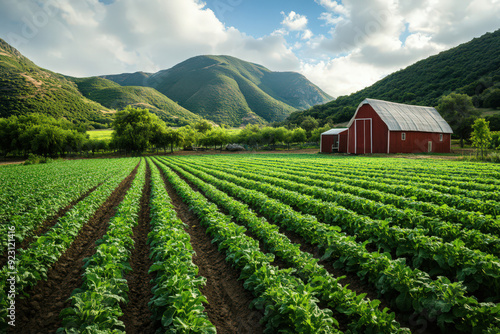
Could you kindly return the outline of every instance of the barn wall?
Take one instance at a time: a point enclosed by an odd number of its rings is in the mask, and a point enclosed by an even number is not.
[[[443,142],[439,141],[439,133],[417,132],[406,131],[406,140],[402,141],[402,132],[398,131],[396,132],[391,132],[390,137],[390,153],[415,153],[428,152],[428,142],[432,141],[432,152],[439,153],[450,153],[450,148],[451,134],[443,134]]]
[[[339,134],[339,152],[343,152],[343,153],[347,152],[347,149],[348,131],[345,131]]]
[[[387,135],[388,127],[382,120],[375,111],[369,104],[364,104],[366,105],[361,106],[356,116],[356,119],[363,118],[368,118],[372,119],[371,129],[372,131],[372,147],[373,153],[387,153]],[[355,153],[355,120],[349,129],[348,140],[349,140],[348,151],[353,154]],[[365,149],[368,153],[370,150],[370,143],[368,138],[367,140],[368,147]],[[369,133],[367,129],[365,135],[368,137]]]
[[[331,149],[334,142],[335,135],[321,135],[321,153],[331,153],[332,151],[332,149]]]

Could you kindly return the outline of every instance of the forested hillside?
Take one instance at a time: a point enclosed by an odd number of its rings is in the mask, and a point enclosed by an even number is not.
[[[203,118],[187,110],[153,88],[136,86],[122,86],[112,81],[97,77],[89,78],[71,78],[77,85],[79,90],[84,96],[105,106],[111,109],[120,110],[130,105],[134,107],[146,108],[170,125],[184,125],[198,121]]]
[[[500,29],[492,33],[487,33],[481,37],[420,61],[406,68],[387,76],[373,85],[348,96],[342,96],[331,102],[313,107],[307,110],[292,113],[285,123],[299,124],[308,116],[312,116],[322,124],[327,122],[336,123],[346,122],[352,117],[359,103],[366,98],[372,98],[402,103],[431,106],[437,106],[439,98],[454,91],[467,94],[472,97],[476,107],[498,107],[499,98],[493,98],[500,93]]]
[[[7,117],[13,115],[23,115],[34,112],[41,113],[55,117],[63,117],[71,121],[89,123],[96,126],[102,126],[111,122],[111,117],[108,109],[97,103],[84,97],[80,92],[75,84],[62,75],[40,68],[0,38],[0,117]]]
[[[262,66],[244,61],[230,56],[197,56],[189,59],[169,69],[152,74],[139,72],[130,74],[112,75],[106,75],[102,77],[123,85],[139,85],[148,86],[156,89],[192,112],[210,120],[231,125],[239,125],[249,123],[264,123],[284,120],[292,111],[305,108],[331,100],[332,98],[300,74],[292,72],[273,72]]]

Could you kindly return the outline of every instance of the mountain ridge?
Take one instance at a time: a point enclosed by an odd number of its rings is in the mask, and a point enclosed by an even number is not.
[[[151,74],[142,72],[114,75],[104,75],[100,77],[127,85],[140,85],[154,88],[178,103],[185,108],[207,119],[220,123],[235,125],[249,119],[256,123],[262,123],[281,121],[293,111],[332,99],[332,97],[325,93],[301,74],[293,72],[274,72],[261,65],[249,62],[230,56],[202,55],[190,58],[168,69]],[[285,83],[289,85],[288,89],[281,88]],[[286,80],[279,78],[286,75]]]
[[[300,124],[306,117],[310,116],[320,121],[320,124],[346,122],[351,118],[360,102],[367,98],[379,99],[393,102],[429,106],[437,106],[440,97],[452,92],[465,93],[472,97],[476,107],[483,107],[483,101],[491,91],[500,87],[500,29],[499,29],[437,54],[413,63],[405,68],[390,74],[368,87],[346,96],[341,96],[330,102],[292,113],[283,124]]]

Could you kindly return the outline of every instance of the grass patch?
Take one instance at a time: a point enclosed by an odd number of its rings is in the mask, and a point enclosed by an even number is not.
[[[87,131],[87,135],[88,133],[90,137],[90,139],[94,139],[103,140],[111,139],[111,135],[113,131],[114,130],[108,129],[105,129],[101,130],[93,130]]]

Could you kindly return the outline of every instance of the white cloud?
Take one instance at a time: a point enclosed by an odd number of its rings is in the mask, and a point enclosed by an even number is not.
[[[336,97],[357,91],[382,78],[384,71],[368,64],[359,63],[350,55],[342,57],[336,58],[329,61],[321,61],[315,64],[309,63],[301,63],[301,72],[310,80],[330,94]]]
[[[341,5],[338,1],[324,0],[315,0],[327,10],[318,17],[332,27],[330,34],[309,44],[311,53],[324,56],[315,60],[303,60],[301,67],[304,74],[330,94],[334,96],[350,94],[371,84],[394,71],[405,67],[421,59],[452,47],[500,27],[500,0],[474,0],[470,1],[444,0],[426,0],[418,2],[406,0],[344,0]],[[401,41],[400,36],[406,38]]]
[[[320,15],[319,19],[325,21],[326,24],[334,26],[340,22],[344,21],[344,18],[340,16],[334,16],[334,14],[327,12],[325,12]]]
[[[2,0],[0,4],[0,36],[42,67],[68,75],[83,76],[139,71],[155,71],[168,68],[191,57],[202,54],[227,54],[264,65],[277,70],[299,69],[299,61],[282,35],[274,34],[260,38],[254,38],[231,27],[227,27],[217,19],[214,13],[198,0],[171,1],[157,0],[142,1],[132,0],[121,0],[105,5],[95,0],[72,1],[68,0],[48,0],[46,6],[35,0]],[[301,22],[302,18],[298,17],[296,24]]]
[[[139,71],[155,71],[168,68],[190,57],[202,54],[226,54],[263,65],[273,70],[298,70],[332,96],[349,94],[371,84],[394,71],[407,66],[418,60],[500,28],[500,0],[424,0],[420,1],[400,0],[315,0],[321,13],[314,18],[331,29],[329,33],[318,34],[312,18],[295,12],[283,13],[282,22],[276,22],[279,28],[260,38],[252,37],[235,28],[226,26],[199,0],[172,1],[168,0],[117,0],[107,5],[95,0],[48,0],[44,2],[37,0],[1,0],[0,5],[0,36],[42,67],[69,75],[84,76]]]
[[[281,23],[284,27],[290,31],[302,31],[306,29],[308,21],[306,16],[300,15],[293,11],[292,11],[287,15],[283,12],[280,13],[285,17]]]
[[[337,1],[327,0],[315,0],[316,2],[317,3],[321,5],[328,10],[334,13],[342,15],[349,15],[349,11],[341,4]]]

